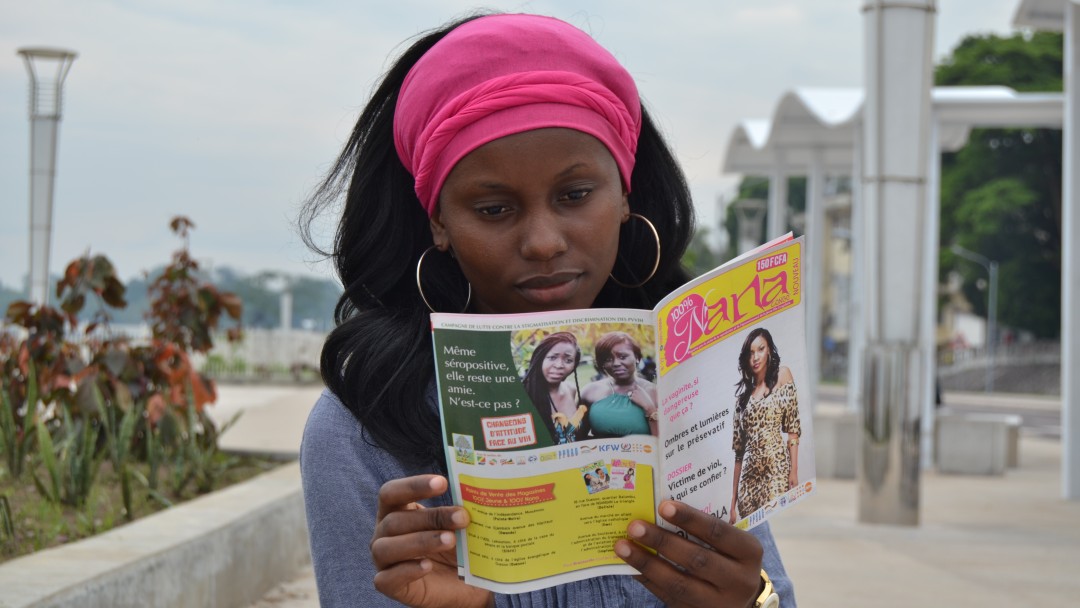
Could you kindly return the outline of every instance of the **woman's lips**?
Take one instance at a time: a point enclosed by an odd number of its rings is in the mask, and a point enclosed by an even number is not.
[[[550,275],[535,276],[519,282],[515,286],[525,299],[535,304],[551,304],[567,300],[574,294],[578,287],[582,273],[578,272],[563,272]]]

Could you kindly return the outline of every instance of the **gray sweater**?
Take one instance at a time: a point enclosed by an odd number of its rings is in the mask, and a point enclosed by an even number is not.
[[[407,476],[439,472],[431,468],[409,468],[385,451],[365,440],[362,427],[335,395],[325,390],[308,418],[304,432],[300,458],[305,503],[314,568],[321,607],[360,606],[370,608],[401,605],[377,592],[372,584],[375,572],[369,549],[375,524],[377,493],[383,482]],[[618,606],[663,606],[661,602],[630,576],[603,576],[518,595],[495,595],[499,607]],[[784,608],[796,608],[792,585],[785,572],[769,527],[765,524],[752,529],[764,548],[763,566],[773,580]],[[430,506],[450,505],[450,495],[446,494],[430,502]],[[434,406],[433,390],[428,396]]]

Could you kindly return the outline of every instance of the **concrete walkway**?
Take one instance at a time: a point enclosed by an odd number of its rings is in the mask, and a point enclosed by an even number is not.
[[[773,529],[803,608],[946,606],[1010,607],[1021,605],[1071,605],[1080,594],[1080,578],[1074,574],[1080,559],[1080,503],[1060,499],[1061,448],[1059,439],[1026,429],[1021,436],[1020,466],[1001,477],[948,476],[926,471],[921,479],[921,525],[912,528],[859,524],[856,520],[858,482],[820,478],[817,495],[772,520]],[[214,416],[223,420],[235,411],[244,410],[241,420],[221,438],[224,446],[247,451],[285,454],[298,448],[303,422],[319,391],[315,388],[224,386]],[[279,585],[253,607],[305,608],[319,605],[310,565]],[[988,397],[975,394],[946,394],[945,402],[1022,403],[1031,408],[1049,411],[1061,409],[1056,400],[1039,397]],[[825,388],[821,401],[842,402],[842,393]]]
[[[298,455],[304,426],[307,416],[322,390],[322,386],[297,386],[219,385],[218,400],[209,410],[210,416],[220,425],[239,413],[235,423],[221,435],[219,445],[224,449],[238,452],[262,454],[293,458]],[[291,579],[276,586],[251,607],[300,608],[319,606],[313,572],[309,565],[296,572]]]
[[[222,449],[238,452],[266,454],[290,458],[298,456],[304,426],[309,412],[323,389],[319,386],[271,386],[249,385],[220,385],[218,389],[218,401],[207,410],[219,427],[239,413],[234,424],[222,434],[219,443]]]

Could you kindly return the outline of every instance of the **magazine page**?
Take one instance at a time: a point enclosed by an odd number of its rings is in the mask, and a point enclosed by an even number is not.
[[[614,554],[613,545],[633,518],[655,523],[658,463],[657,421],[646,418],[641,403],[657,412],[655,328],[651,311],[599,309],[523,315],[432,314],[437,383],[453,501],[469,510],[472,524],[459,534],[458,566],[467,583],[500,592],[518,593],[606,574],[638,574]],[[631,395],[617,395],[618,384],[631,377],[637,390]]]
[[[747,530],[812,492],[816,482],[809,390],[800,390],[807,379],[804,309],[800,277],[803,240],[785,237],[689,284],[658,304],[659,371],[666,389],[661,396],[661,495],[685,502]]]

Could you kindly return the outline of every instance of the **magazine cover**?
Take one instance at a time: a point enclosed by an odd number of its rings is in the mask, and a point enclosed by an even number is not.
[[[664,525],[655,512],[663,498],[680,500],[746,530],[811,493],[816,482],[808,391],[798,392],[807,375],[800,268],[802,239],[781,239],[711,272],[672,293],[653,310],[598,309],[515,315],[432,314],[432,321],[441,414],[454,501],[469,510],[472,524],[459,534],[459,568],[468,583],[501,592],[523,592],[599,575],[638,573],[613,554],[614,541],[625,537],[628,521],[639,519]]]

